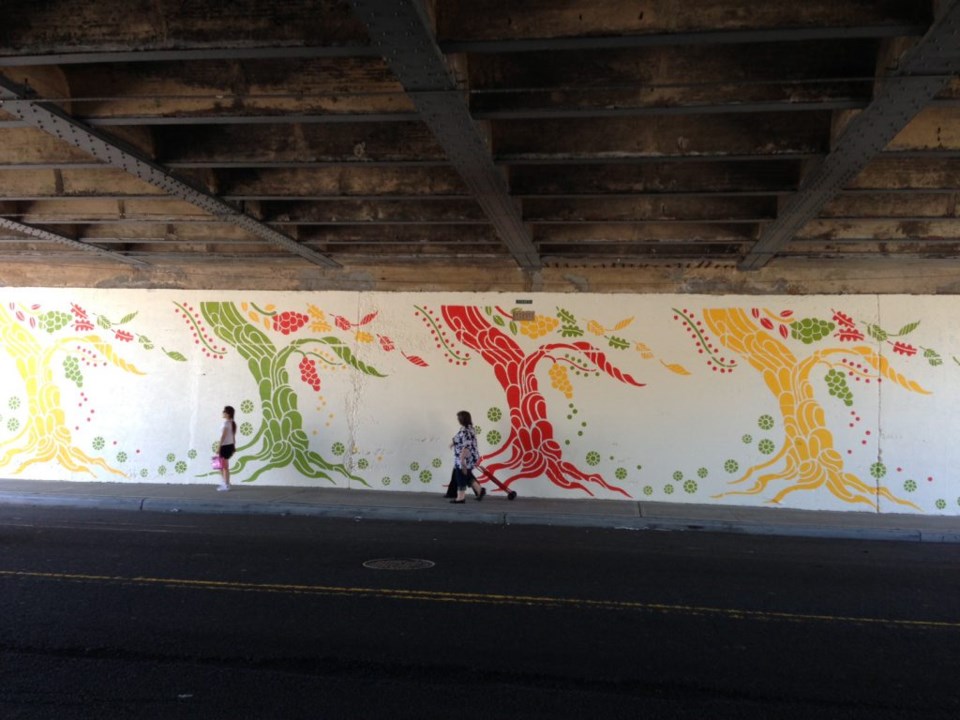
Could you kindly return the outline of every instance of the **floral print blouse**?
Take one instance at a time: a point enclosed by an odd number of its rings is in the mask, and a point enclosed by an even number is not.
[[[455,467],[459,469],[471,470],[475,467],[479,460],[479,454],[475,430],[472,426],[462,426],[453,439],[454,459]],[[461,452],[465,447],[467,450],[466,467],[461,467]]]

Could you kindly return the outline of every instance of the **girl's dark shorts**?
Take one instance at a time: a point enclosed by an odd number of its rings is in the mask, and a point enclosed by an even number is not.
[[[219,451],[219,456],[225,459],[229,459],[234,454],[235,450],[235,445],[231,444],[221,445]]]

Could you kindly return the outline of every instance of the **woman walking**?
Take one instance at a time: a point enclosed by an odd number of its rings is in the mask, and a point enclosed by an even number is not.
[[[216,490],[221,491],[227,491],[231,488],[230,477],[229,460],[235,452],[235,444],[236,424],[234,420],[235,411],[232,406],[225,406],[222,412],[223,422],[217,451],[220,459],[220,469],[222,481]]]
[[[482,500],[487,490],[481,487],[473,475],[473,469],[479,461],[479,455],[476,434],[470,413],[466,411],[459,411],[457,417],[460,427],[451,444],[454,451],[454,476],[457,486],[457,494],[456,499],[449,501],[454,504],[461,504],[465,502],[465,493],[468,486],[472,488],[478,501]]]

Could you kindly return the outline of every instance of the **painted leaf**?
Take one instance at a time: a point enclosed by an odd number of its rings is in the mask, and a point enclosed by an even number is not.
[[[276,310],[276,306],[273,304],[269,304],[264,307],[266,312],[273,312]]]
[[[316,332],[326,332],[332,330],[332,326],[324,320],[318,320],[310,324],[311,331]]]
[[[635,317],[631,317],[626,319],[622,320],[615,325],[613,329],[614,331],[618,331],[630,325],[633,321]]]
[[[785,310],[780,313],[780,317],[786,319],[792,317],[794,313],[793,312],[792,310]]]
[[[161,347],[162,352],[168,357],[173,360],[179,362],[186,362],[186,357],[180,353],[176,351],[168,351]]]
[[[628,348],[630,344],[629,342],[621,338],[612,335],[609,339],[609,343],[610,347],[623,350]]]
[[[126,315],[120,320],[118,324],[125,324],[133,320],[136,316],[138,312],[133,312]]]
[[[87,340],[96,347],[98,351],[108,362],[125,371],[140,375],[146,374],[139,370],[131,363],[129,363],[119,356],[108,343],[104,342],[97,336],[90,336]]]
[[[898,341],[894,343],[893,348],[894,353],[895,353],[907,356],[912,356],[917,353],[917,349],[912,345]]]
[[[604,327],[601,324],[594,320],[590,320],[587,325],[587,331],[595,335],[600,336],[604,335],[606,331]]]
[[[362,331],[357,331],[356,336],[356,340],[361,343],[372,343],[374,339],[373,335],[369,333]]]
[[[492,318],[495,325],[502,327],[504,327],[506,324],[505,320],[499,315],[494,315]]]
[[[256,324],[259,324],[260,320],[259,314],[251,310],[248,314],[250,321]]]
[[[880,326],[873,324],[868,324],[867,330],[869,335],[873,338],[881,342],[886,340],[888,336],[887,332],[883,330]]]
[[[395,346],[393,342],[390,338],[386,336],[378,335],[378,337],[381,347],[385,352],[389,352],[394,350]]]
[[[378,312],[374,310],[374,312],[368,314],[361,319],[358,325],[362,326],[367,324],[374,320],[377,316]]]
[[[574,315],[567,310],[558,307],[558,317],[564,324],[571,325],[576,325],[576,319]]]
[[[511,321],[508,327],[512,335],[516,336],[518,332],[518,326],[516,322]]]
[[[674,373],[680,375],[690,375],[691,373],[685,368],[679,364],[671,364],[665,363],[661,361],[661,363],[665,368]]]
[[[403,357],[413,364],[422,367],[427,367],[430,365],[420,357],[412,355],[407,355],[406,353],[402,353]]]
[[[112,325],[111,321],[104,316],[100,315],[97,319],[97,325],[104,329],[109,329]]]
[[[359,360],[343,342],[339,338],[333,337],[328,337],[323,340],[337,356],[347,364],[366,375],[378,377],[386,377],[373,367],[366,364]]]
[[[903,326],[899,331],[898,336],[902,336],[910,333],[916,329],[920,325],[920,321],[917,321]]]
[[[789,330],[787,326],[783,324],[779,324],[779,332],[781,336],[786,339],[789,335]]]
[[[760,323],[765,329],[769,330],[773,330],[773,325],[772,321],[768,318],[761,318]]]
[[[584,335],[583,330],[578,327],[565,325],[561,329],[561,336],[566,338],[567,337],[580,337]]]

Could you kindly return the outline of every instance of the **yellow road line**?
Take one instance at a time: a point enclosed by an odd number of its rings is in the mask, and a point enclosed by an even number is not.
[[[494,605],[519,605],[546,608],[561,608],[651,612],[686,615],[711,616],[737,620],[777,621],[883,625],[914,629],[960,630],[960,622],[779,612],[703,606],[637,602],[631,601],[483,593],[292,584],[259,583],[131,576],[133,577],[68,573],[53,573],[0,570],[0,578],[14,578],[69,582],[149,586],[210,591],[223,591],[331,596],[336,595],[430,602],[446,602]]]

